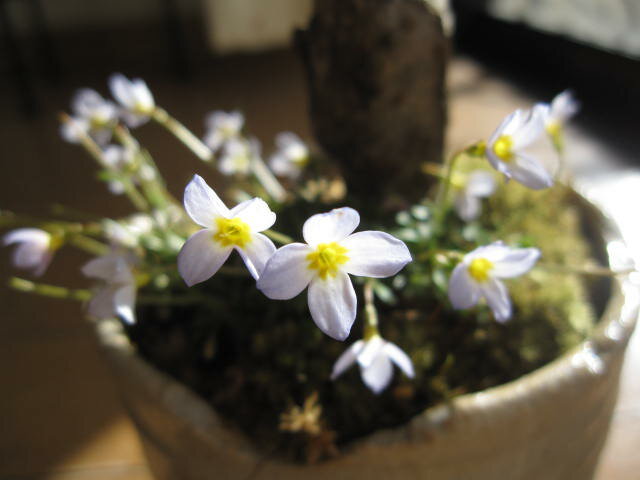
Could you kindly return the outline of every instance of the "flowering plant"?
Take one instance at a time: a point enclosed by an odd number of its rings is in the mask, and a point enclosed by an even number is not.
[[[94,256],[82,268],[83,275],[95,281],[92,288],[75,289],[13,278],[10,285],[19,290],[83,302],[91,319],[120,319],[143,355],[192,386],[221,411],[230,413],[246,431],[262,427],[256,438],[286,432],[284,444],[312,459],[335,453],[335,443],[402,421],[428,405],[459,393],[504,381],[542,364],[588,331],[591,318],[574,277],[568,286],[555,285],[564,297],[554,298],[537,287],[555,278],[550,262],[531,283],[541,294],[532,300],[520,294],[514,308],[505,280],[528,274],[542,256],[535,229],[548,221],[542,217],[526,232],[530,203],[542,200],[526,191],[545,191],[554,185],[554,175],[544,160],[526,151],[535,142],[548,138],[561,158],[563,150],[562,125],[578,108],[568,91],[550,102],[510,114],[486,141],[477,142],[452,156],[444,165],[425,163],[424,171],[438,179],[434,197],[395,213],[380,212],[390,220],[376,225],[349,206],[343,180],[293,132],[278,134],[276,152],[265,163],[257,140],[245,135],[244,118],[240,112],[214,112],[207,117],[207,131],[201,140],[159,106],[144,81],[115,74],[108,82],[116,104],[90,89],[79,90],[72,102],[72,115],[61,115],[63,139],[81,145],[96,161],[111,193],[128,197],[137,212],[128,217],[84,222],[29,219],[3,211],[3,225],[15,227],[4,236],[4,245],[15,244],[13,263],[37,276],[44,274],[59,247],[74,246]],[[205,163],[230,181],[223,199],[198,173],[187,183],[182,201],[174,198],[150,154],[129,131],[151,121],[164,127]],[[545,308],[552,322],[570,310],[569,325],[555,327],[567,338],[553,347],[532,345],[531,321]],[[578,228],[572,216],[566,226],[570,245],[551,259],[559,264],[584,261],[586,247],[575,238]],[[484,349],[472,362],[484,361],[494,369],[467,385],[458,378],[466,358],[459,346],[469,351]],[[364,385],[342,378],[356,362]],[[267,414],[258,415],[252,394],[264,396]],[[562,202],[563,189],[546,199]],[[346,349],[337,343],[356,337]],[[405,376],[394,379],[394,364]],[[367,229],[356,231],[362,221]]]

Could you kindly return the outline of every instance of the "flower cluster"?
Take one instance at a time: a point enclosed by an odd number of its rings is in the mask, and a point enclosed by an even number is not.
[[[499,188],[499,179],[487,168],[456,168],[464,157],[482,158],[501,175],[532,189],[550,188],[555,180],[545,164],[526,150],[547,132],[558,152],[562,153],[562,126],[578,108],[570,93],[564,91],[549,104],[538,104],[528,111],[518,110],[507,117],[486,141],[469,147],[435,172],[441,179],[435,213],[417,205],[412,211],[419,226],[398,237],[379,230],[356,231],[361,221],[359,212],[347,206],[311,215],[302,225],[299,243],[272,228],[278,224],[276,212],[295,207],[296,198],[304,198],[299,179],[312,158],[309,147],[295,134],[285,131],[276,137],[276,151],[264,163],[258,141],[244,133],[245,119],[239,111],[214,111],[207,116],[202,141],[158,105],[145,82],[115,74],[108,81],[115,103],[91,89],[80,89],[72,100],[72,114],[63,116],[62,135],[68,141],[81,144],[98,163],[111,192],[127,196],[139,213],[124,219],[106,219],[102,222],[40,221],[37,228],[17,228],[4,235],[4,245],[17,244],[13,256],[14,265],[38,276],[44,274],[56,250],[68,244],[90,253],[94,257],[82,267],[82,274],[96,282],[94,289],[77,291],[22,281],[19,285],[30,291],[87,301],[88,314],[99,319],[117,317],[130,324],[136,321],[136,301],[163,303],[205,298],[191,293],[213,276],[238,272],[225,264],[236,251],[258,290],[271,300],[289,300],[305,291],[310,318],[325,335],[342,342],[351,336],[359,312],[358,297],[351,276],[363,277],[364,310],[363,338],[354,342],[335,362],[330,377],[335,380],[357,362],[364,384],[377,395],[391,384],[394,363],[409,379],[416,375],[411,357],[380,334],[375,300],[395,297],[388,286],[377,280],[395,276],[415,258],[451,266],[451,259],[461,260],[450,272],[447,293],[453,309],[469,309],[484,299],[498,322],[506,322],[514,313],[504,279],[521,276],[533,268],[541,254],[537,248],[515,248],[496,240],[487,245],[474,244],[471,251],[442,252],[430,241],[413,251],[399,238],[414,240],[442,230],[448,211],[453,209],[464,223],[481,220],[482,202]],[[185,188],[182,205],[172,197],[151,156],[128,131],[151,121],[163,126],[216,173],[234,177],[236,184],[229,197],[236,203],[231,209],[200,175],[195,175]],[[400,291],[402,281],[392,283]],[[176,299],[174,291],[184,292]]]

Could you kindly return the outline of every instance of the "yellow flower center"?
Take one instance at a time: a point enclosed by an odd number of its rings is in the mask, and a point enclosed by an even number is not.
[[[489,273],[494,267],[493,263],[485,258],[477,258],[472,260],[468,268],[469,273],[473,279],[474,279],[478,282],[483,282],[487,281],[489,277]]]
[[[511,135],[502,135],[497,139],[493,145],[493,150],[496,155],[501,159],[506,162],[508,162],[512,159],[513,155],[512,149],[513,145],[513,141]]]
[[[326,244],[319,244],[314,252],[308,254],[306,258],[309,261],[308,268],[311,269],[317,270],[320,278],[325,279],[329,276],[335,277],[338,271],[340,265],[344,264],[350,259],[346,254],[348,250],[335,242]]]
[[[250,229],[249,225],[239,218],[233,218],[229,219],[221,217],[215,219],[218,229],[218,231],[213,235],[214,240],[218,242],[224,247],[233,246],[243,247],[251,241]]]
[[[554,121],[550,121],[545,127],[546,130],[552,141],[554,145],[559,150],[561,150],[563,145],[562,136],[562,126],[560,122]]]

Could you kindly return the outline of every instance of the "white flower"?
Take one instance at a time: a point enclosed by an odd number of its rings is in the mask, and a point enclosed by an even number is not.
[[[15,243],[19,244],[13,253],[12,260],[15,267],[31,271],[33,275],[40,276],[45,272],[52,259],[54,252],[60,245],[60,241],[55,239],[52,235],[40,229],[32,228],[23,228],[10,231],[3,238],[3,244],[6,246]]]
[[[539,104],[531,111],[517,110],[506,118],[491,136],[486,148],[486,155],[491,165],[508,179],[512,178],[518,182],[532,189],[542,189],[550,187],[553,183],[553,178],[538,160],[530,156],[523,150],[540,137],[544,129],[544,109]]]
[[[113,128],[117,122],[118,112],[114,103],[105,99],[97,92],[91,89],[85,88],[77,91],[72,100],[71,106],[73,115],[70,121],[64,123],[61,127],[61,134],[64,139],[72,143],[79,143],[81,135],[89,135],[100,145],[104,145],[109,142],[112,136]]]
[[[125,220],[117,221],[106,219],[102,222],[105,234],[112,244],[132,248],[139,246],[142,237],[151,233],[154,227],[154,222],[151,216],[142,213],[135,214]]]
[[[133,150],[114,145],[108,145],[103,152],[103,158],[106,164],[116,171],[121,172],[126,168],[132,165],[134,161],[134,154]],[[118,195],[124,193],[124,187],[121,181],[114,179],[108,182],[108,186],[111,193]]]
[[[366,386],[376,394],[381,393],[389,384],[393,376],[393,362],[410,378],[414,378],[414,370],[412,362],[405,352],[394,344],[383,339],[377,334],[367,340],[360,340],[351,345],[337,360],[334,365],[330,379],[334,380],[355,363],[359,365],[362,379]]]
[[[113,96],[124,109],[122,113],[123,118],[130,127],[136,127],[147,122],[155,109],[155,102],[152,94],[144,81],[138,78],[130,80],[121,74],[112,74],[109,80],[109,87]]]
[[[218,167],[221,173],[228,175],[246,175],[250,172],[251,164],[255,157],[260,156],[260,145],[257,139],[246,140],[238,138],[231,138],[225,144],[218,162]]]
[[[100,319],[110,318],[117,316],[130,324],[135,323],[136,280],[132,268],[137,261],[132,255],[113,252],[103,256],[95,258],[82,267],[82,272],[85,276],[101,280],[102,284],[95,292],[88,305],[89,314]]]
[[[314,322],[325,334],[342,341],[348,336],[356,315],[356,295],[348,274],[378,278],[393,276],[412,260],[409,251],[403,242],[386,233],[377,231],[365,231],[352,234],[360,222],[359,212],[345,206],[327,213],[314,215],[303,224],[303,237],[307,243],[293,243],[279,248],[268,262],[256,286],[269,298],[283,300],[295,297],[308,286],[308,304]]]
[[[448,292],[450,301],[455,309],[464,309],[469,308],[477,304],[481,297],[485,298],[497,321],[504,322],[510,318],[512,310],[508,291],[504,285],[499,279],[519,276],[529,271],[540,257],[540,251],[535,248],[513,248],[506,246],[501,242],[495,242],[489,245],[480,247],[465,255],[461,263],[456,266],[450,278]]]
[[[278,175],[289,177],[293,179],[297,178],[302,170],[309,160],[309,150],[303,141],[295,134],[291,132],[282,132],[276,136],[276,144],[278,148],[277,152],[272,155],[269,163],[273,171]]]
[[[214,152],[224,145],[228,141],[239,136],[244,124],[244,117],[242,113],[238,111],[227,112],[223,111],[214,111],[208,115],[205,121],[207,131],[204,138],[204,143]]]
[[[495,191],[496,185],[496,181],[493,175],[487,171],[477,170],[471,173],[467,176],[457,180],[454,174],[453,184],[458,190],[455,199],[455,209],[461,219],[468,222],[477,218],[481,212],[481,199],[490,196]]]
[[[265,235],[258,233],[269,228],[274,224],[276,216],[262,199],[254,198],[240,203],[230,211],[217,195],[200,176],[196,175],[185,189],[184,204],[188,215],[197,223],[205,228],[192,235],[183,246],[178,256],[178,270],[188,286],[204,281],[216,273],[234,249],[238,251],[250,273],[257,280],[267,261],[275,251],[275,246]]]
[[[579,104],[570,90],[566,90],[555,96],[550,105],[541,104],[542,111],[544,112],[544,121],[545,129],[551,138],[557,149],[561,150],[563,145],[562,133],[563,127],[567,120],[576,114],[579,109]]]

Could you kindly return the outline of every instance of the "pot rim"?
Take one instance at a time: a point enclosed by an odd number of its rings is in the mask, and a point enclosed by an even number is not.
[[[587,339],[549,363],[514,380],[480,391],[459,395],[449,402],[429,407],[402,426],[377,431],[363,438],[355,440],[346,445],[340,458],[383,444],[406,444],[433,439],[438,435],[446,436],[462,429],[478,430],[483,422],[470,422],[470,418],[480,415],[487,420],[483,424],[506,425],[529,408],[533,399],[549,395],[549,391],[578,386],[596,377],[604,375],[623,352],[635,327],[640,305],[640,289],[626,276],[612,278],[610,295],[603,313],[595,329]],[[154,366],[138,355],[118,320],[111,319],[94,321],[99,342],[118,370],[123,370],[143,385],[154,401],[158,401],[207,442],[215,444],[258,462],[263,457],[241,432],[229,427],[218,415],[213,408],[194,392]],[[593,214],[599,224],[604,243],[607,247],[609,264],[629,258],[619,230],[613,220],[583,196],[574,192],[577,200],[585,206],[588,214]],[[274,463],[284,463],[275,459]]]

